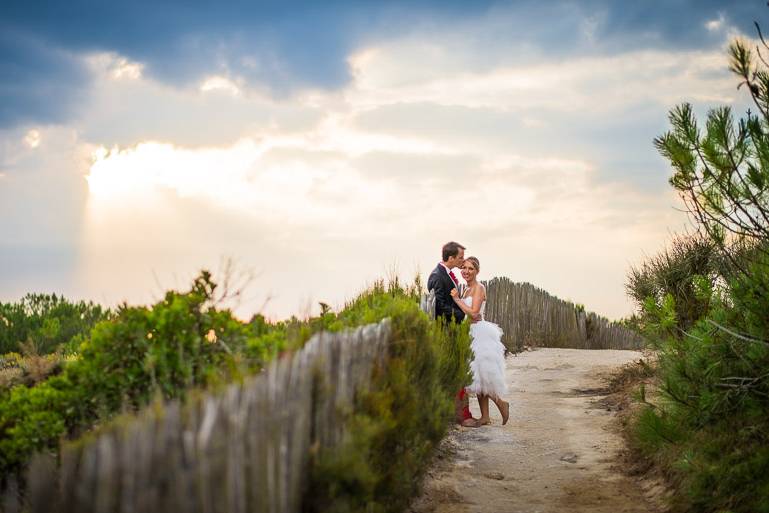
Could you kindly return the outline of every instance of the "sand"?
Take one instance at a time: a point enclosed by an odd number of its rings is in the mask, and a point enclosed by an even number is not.
[[[507,425],[502,426],[499,412],[491,405],[492,425],[476,428],[456,428],[450,432],[425,480],[423,494],[413,503],[412,510],[419,513],[488,512],[500,513],[509,512],[572,512],[641,513],[659,511],[649,485],[624,473],[621,452],[624,442],[612,417],[616,414],[610,403],[601,400],[607,393],[605,377],[623,365],[641,357],[639,352],[610,350],[538,349],[507,357],[506,368],[511,417]],[[479,416],[477,401],[471,398],[471,408],[475,416]]]

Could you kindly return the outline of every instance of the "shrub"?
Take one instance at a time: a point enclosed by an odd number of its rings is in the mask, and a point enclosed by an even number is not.
[[[635,427],[636,441],[649,458],[660,462],[675,486],[674,504],[678,510],[705,512],[769,512],[769,310],[769,138],[766,133],[769,120],[769,78],[763,59],[756,60],[747,45],[738,41],[731,45],[731,67],[758,107],[736,123],[728,106],[710,110],[703,130],[698,126],[691,105],[685,104],[670,111],[672,130],[655,140],[657,148],[675,168],[671,183],[679,192],[702,235],[695,239],[676,239],[671,250],[631,273],[628,291],[642,306],[641,327],[659,352],[661,398],[639,415]]]
[[[61,437],[77,435],[121,410],[143,407],[155,396],[183,398],[190,388],[240,378],[240,373],[256,369],[279,353],[301,347],[312,334],[322,330],[336,331],[390,318],[391,334],[385,358],[374,368],[371,386],[355,399],[353,411],[339,412],[346,425],[347,436],[335,450],[322,450],[312,458],[308,509],[320,511],[394,511],[403,509],[414,494],[435,445],[439,442],[453,418],[455,393],[469,381],[470,336],[466,324],[445,326],[432,320],[418,308],[419,284],[404,289],[396,282],[386,286],[380,282],[356,298],[337,315],[326,308],[320,316],[303,321],[292,319],[272,325],[257,315],[247,324],[233,319],[228,311],[218,311],[210,302],[215,286],[205,272],[187,293],[169,292],[163,301],[150,308],[121,306],[113,320],[98,324],[81,347],[80,357],[65,366],[64,371],[33,388],[17,385],[0,402],[0,468],[5,473],[19,469],[32,453],[42,449],[55,450]]]
[[[687,330],[707,312],[709,297],[697,293],[699,280],[704,278],[712,287],[720,275],[716,245],[702,236],[683,237],[679,236],[672,240],[671,247],[630,270],[626,286],[627,292],[641,310],[642,315],[639,322],[654,321],[654,315],[650,317],[649,301],[658,307],[669,297],[673,300],[675,307],[675,315],[680,329]]]
[[[308,502],[314,511],[402,511],[419,488],[420,479],[434,447],[444,435],[454,413],[453,399],[457,391],[468,382],[470,348],[467,325],[444,326],[431,320],[419,309],[417,288],[403,289],[396,284],[386,289],[380,283],[358,298],[339,314],[338,320],[346,326],[376,322],[386,317],[392,319],[392,333],[386,361],[376,369],[371,389],[357,398],[355,411],[350,414],[348,421],[348,437],[340,447],[319,453],[314,461]]]
[[[705,318],[696,323],[685,338],[669,338],[660,347],[660,373],[662,393],[658,406],[645,409],[636,422],[635,431],[639,445],[649,457],[663,464],[679,491],[674,500],[677,509],[689,511],[722,511],[769,512],[769,403],[769,380],[765,371],[769,366],[769,346],[763,339],[753,338],[760,333],[766,333],[765,319],[751,318],[750,309],[739,307],[746,301],[756,301],[751,293],[752,287],[738,281],[732,284],[729,304],[714,296],[714,306]],[[728,326],[742,326],[744,330],[737,338]]]
[[[71,302],[55,294],[28,294],[17,303],[0,303],[0,353],[19,352],[21,343],[34,344],[36,353],[42,355],[54,352],[63,345],[67,345],[78,335],[87,334],[95,324],[110,317],[113,313],[92,302]]]
[[[52,375],[61,371],[66,358],[60,351],[50,354],[40,355],[37,351],[37,346],[29,342],[19,346],[23,354],[13,352],[0,356],[0,392],[19,384],[25,384],[32,387]]]
[[[41,450],[57,450],[59,437],[76,435],[124,409],[136,409],[148,404],[155,395],[165,398],[182,397],[192,387],[218,384],[238,378],[249,369],[257,368],[273,350],[271,344],[278,345],[279,341],[270,338],[266,327],[261,327],[262,338],[254,337],[253,325],[240,322],[227,310],[218,310],[212,301],[215,287],[208,272],[203,272],[194,282],[191,290],[185,293],[169,291],[162,301],[150,307],[121,306],[112,319],[98,323],[79,347],[80,356],[65,365],[61,374],[50,378],[33,387],[21,385],[14,387],[0,398],[0,472],[4,475],[18,470],[33,452]],[[249,361],[249,352],[260,355],[261,359]]]

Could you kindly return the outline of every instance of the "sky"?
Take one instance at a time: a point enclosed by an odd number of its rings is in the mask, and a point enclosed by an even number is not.
[[[668,128],[667,114],[674,105],[690,101],[702,117],[709,108],[730,104],[739,115],[749,104],[728,69],[726,47],[734,38],[755,39],[754,22],[769,21],[769,10],[763,1],[498,1],[150,2],[45,2],[6,0],[0,4],[0,301],[15,301],[28,292],[53,292],[110,305],[156,301],[169,289],[186,289],[200,269],[212,269],[221,281],[231,261],[231,290],[247,284],[233,307],[242,318],[258,312],[275,319],[316,313],[320,300],[338,308],[372,281],[393,276],[426,278],[439,259],[442,243],[455,239],[481,260],[480,280],[498,276],[531,283],[616,320],[633,312],[624,288],[627,270],[662,249],[673,234],[690,226],[668,181],[670,168],[651,143]]]

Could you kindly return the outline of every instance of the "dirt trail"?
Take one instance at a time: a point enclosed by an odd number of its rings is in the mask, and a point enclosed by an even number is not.
[[[423,494],[412,507],[415,512],[457,513],[462,512],[523,512],[532,513],[569,512],[643,513],[657,511],[642,484],[624,475],[617,455],[624,442],[611,427],[612,413],[599,401],[606,392],[603,376],[624,364],[639,358],[640,354],[634,351],[553,349],[538,349],[507,358],[508,395],[511,417],[506,427],[501,425],[501,418],[492,403],[492,425],[479,428],[456,428],[444,442],[443,453],[428,474]],[[470,399],[474,416],[479,416],[476,399]]]

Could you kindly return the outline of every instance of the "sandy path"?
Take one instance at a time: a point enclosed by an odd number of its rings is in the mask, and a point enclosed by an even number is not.
[[[501,418],[492,403],[492,425],[479,428],[456,428],[444,443],[444,455],[436,463],[426,479],[424,493],[413,505],[414,512],[459,512],[582,512],[631,513],[656,511],[645,497],[640,484],[618,471],[617,451],[622,447],[622,439],[609,428],[613,413],[599,403],[605,384],[601,376],[625,363],[639,359],[639,353],[631,351],[598,351],[563,349],[541,349],[507,357],[507,373],[512,417],[506,426],[501,426]],[[475,416],[479,415],[476,401],[472,398],[471,407]]]

